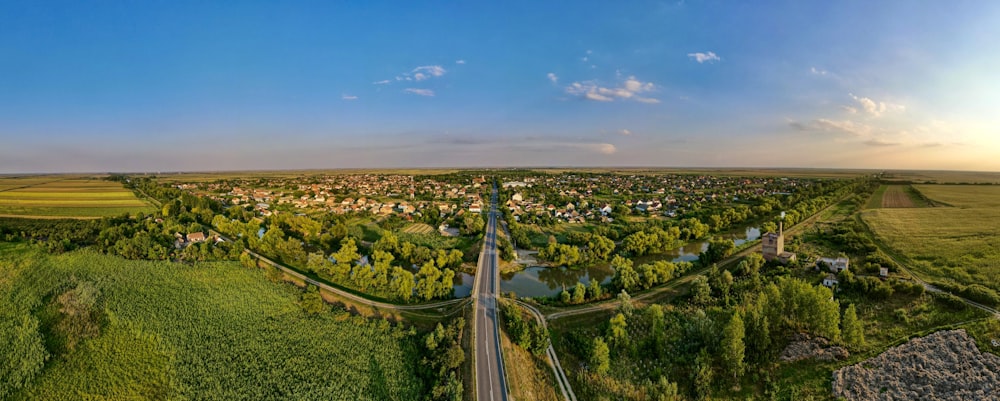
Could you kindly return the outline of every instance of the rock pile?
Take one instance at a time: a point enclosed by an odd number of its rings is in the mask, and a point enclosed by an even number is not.
[[[794,336],[791,343],[780,353],[779,359],[784,362],[792,362],[812,358],[823,361],[842,360],[849,357],[849,352],[842,347],[836,346],[829,346],[829,342],[824,338],[819,337],[813,338],[807,334],[799,333]]]
[[[980,352],[974,340],[963,330],[937,332],[922,338],[917,338],[858,364],[845,367],[833,372],[833,392],[835,397],[842,397],[851,400],[999,400],[1000,394],[1000,356]]]

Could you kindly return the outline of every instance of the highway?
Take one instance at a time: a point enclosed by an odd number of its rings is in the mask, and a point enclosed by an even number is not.
[[[497,298],[499,290],[499,274],[496,242],[497,218],[497,193],[495,184],[491,196],[491,203],[484,235],[484,244],[479,260],[472,296],[475,303],[474,334],[476,397],[477,401],[505,401],[509,398],[499,337]]]

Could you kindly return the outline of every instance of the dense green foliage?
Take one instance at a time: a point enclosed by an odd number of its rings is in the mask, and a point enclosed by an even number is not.
[[[420,399],[426,388],[417,375],[418,340],[410,331],[383,321],[374,322],[322,305],[322,311],[307,314],[298,288],[268,282],[260,269],[246,269],[233,262],[185,264],[131,261],[83,250],[52,257],[24,245],[0,245],[0,398],[51,400],[99,398],[106,399],[359,399],[363,400]]]
[[[526,319],[523,312],[512,302],[501,302],[500,306],[503,325],[512,342],[525,349],[530,351],[536,355],[542,355],[549,344],[549,333],[537,321],[532,318]]]

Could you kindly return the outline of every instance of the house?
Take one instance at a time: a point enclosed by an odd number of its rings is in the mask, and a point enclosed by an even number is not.
[[[191,233],[187,234],[186,238],[187,242],[194,243],[200,242],[204,242],[206,239],[206,235],[202,232],[193,232],[195,233]]]
[[[848,270],[849,266],[849,260],[847,257],[829,258],[821,257],[817,259],[816,266],[817,268],[821,268],[825,266],[830,272],[834,273],[838,273],[844,270]]]
[[[471,203],[469,207],[469,212],[474,213],[480,213],[482,212],[481,205],[478,203]]]
[[[613,209],[612,208],[609,204],[605,204],[600,210],[601,214],[604,216],[606,216],[612,213]]]
[[[889,274],[888,268],[884,267],[880,267],[879,270],[879,276],[883,278],[889,277],[888,276],[888,272]]]
[[[511,200],[518,202],[523,201],[523,195],[520,193],[516,193],[512,195]]]
[[[823,285],[831,288],[839,284],[839,282],[836,277],[832,273],[828,273],[826,277],[823,279],[822,284]]]

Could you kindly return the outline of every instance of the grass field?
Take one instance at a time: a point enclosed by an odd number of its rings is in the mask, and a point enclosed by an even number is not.
[[[149,212],[154,210],[148,203],[135,197],[133,193],[125,189],[118,183],[95,178],[83,177],[25,177],[21,178],[0,178],[0,215],[23,216],[99,217],[118,215],[128,213]]]
[[[423,383],[417,376],[417,337],[384,321],[371,321],[336,310],[309,316],[298,303],[302,292],[292,286],[273,283],[265,279],[263,270],[242,268],[236,263],[200,263],[192,266],[165,262],[128,261],[83,250],[54,257],[24,245],[0,244],[0,362],[0,399],[25,400],[118,399],[208,399],[245,400],[280,399],[323,400],[337,399],[380,400],[423,399]],[[69,315],[63,315],[59,306],[71,290],[84,284],[97,290],[90,310],[99,326],[97,334],[82,338],[76,347],[67,347]]]
[[[887,180],[900,181],[942,183],[991,183],[995,184],[1000,183],[1000,172],[980,172],[958,171],[919,171],[913,170],[907,171],[886,171],[883,178]]]
[[[862,213],[863,219],[886,245],[906,259],[909,265],[926,279],[946,281],[953,280],[963,284],[979,283],[1000,290],[1000,207],[1000,188],[988,186],[924,185],[917,188],[932,201],[946,203],[957,207],[947,207],[869,210]]]

